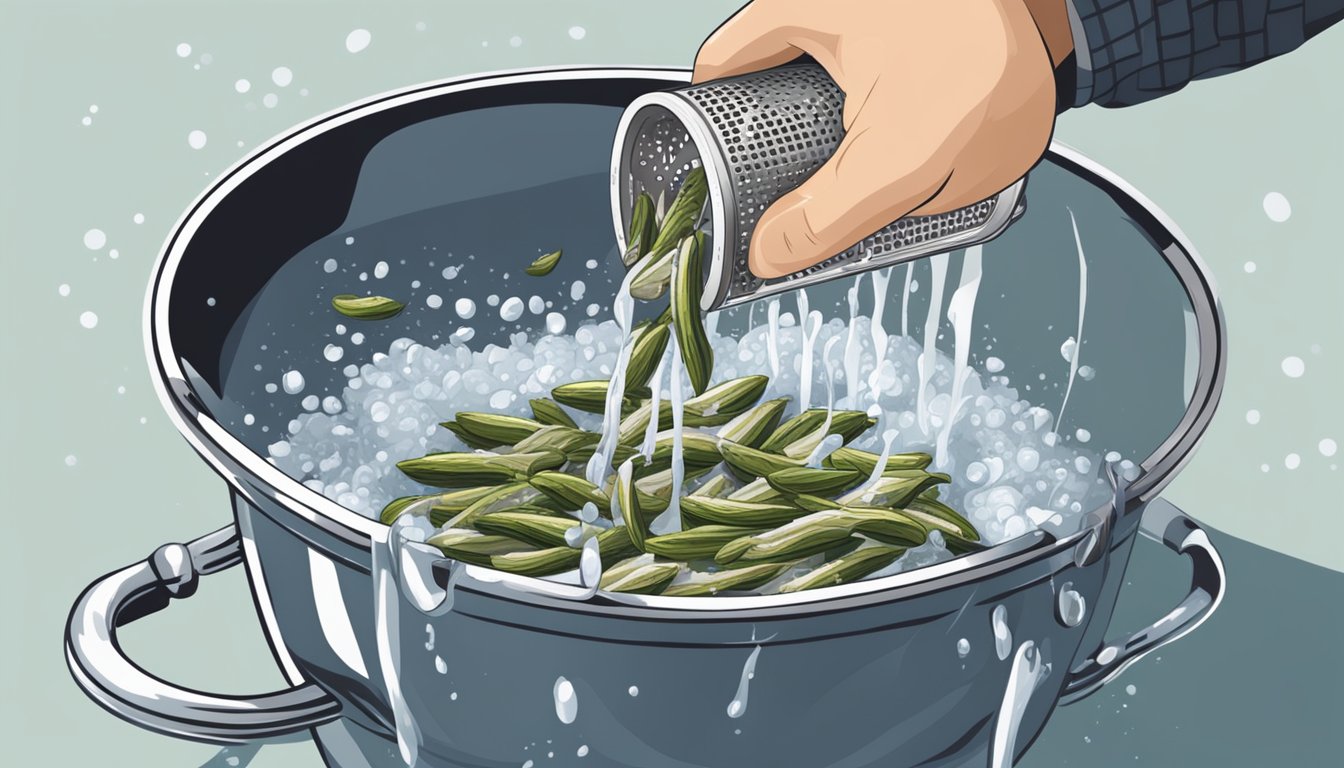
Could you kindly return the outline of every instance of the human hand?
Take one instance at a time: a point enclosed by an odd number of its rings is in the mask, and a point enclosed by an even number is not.
[[[1056,110],[1055,68],[1073,49],[1064,0],[753,0],[722,25],[701,45],[692,79],[696,83],[775,67],[808,53],[825,69],[846,94],[843,118],[846,133],[833,157],[797,188],[783,196],[760,217],[750,245],[749,266],[757,277],[772,278],[800,271],[842,251],[901,217],[948,212],[993,196],[1021,178],[1042,157],[1051,137]]]

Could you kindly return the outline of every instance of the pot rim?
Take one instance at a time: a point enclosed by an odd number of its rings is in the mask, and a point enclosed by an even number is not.
[[[207,413],[196,396],[174,350],[168,319],[174,278],[193,236],[215,207],[243,182],[275,158],[329,130],[382,111],[422,100],[491,86],[559,80],[645,79],[670,83],[687,83],[692,70],[679,68],[574,66],[517,69],[474,74],[393,90],[332,110],[291,128],[264,143],[223,172],[179,217],[156,259],[144,304],[144,341],[156,393],[170,420],[192,447],[242,497],[260,508],[258,493],[329,535],[367,553],[373,544],[386,544],[390,527],[345,508],[301,484],[251,450]],[[1139,464],[1141,472],[1125,494],[1132,505],[1154,498],[1187,463],[1213,415],[1222,391],[1226,368],[1226,333],[1217,292],[1207,267],[1177,225],[1136,188],[1071,147],[1052,140],[1047,156],[1107,191],[1151,240],[1155,228],[1165,233],[1167,242],[1155,243],[1182,284],[1194,312],[1201,341],[1198,373],[1186,412],[1164,442]],[[723,596],[708,598],[639,597],[598,593],[609,603],[685,614],[784,608],[832,602],[900,590],[901,594],[880,596],[896,600],[907,590],[922,593],[954,583],[979,580],[1071,545],[1099,528],[1109,516],[1111,502],[1090,513],[1092,524],[1062,540],[1038,530],[980,552],[935,565],[886,577],[785,595]],[[510,593],[578,600],[591,596],[586,589],[570,594],[552,582],[467,565],[467,574],[475,584],[493,583]],[[328,543],[309,540],[309,545],[333,555]]]

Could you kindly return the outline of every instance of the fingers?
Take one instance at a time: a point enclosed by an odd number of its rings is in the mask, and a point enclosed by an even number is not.
[[[922,145],[907,145],[883,131],[860,125],[846,135],[833,157],[799,187],[778,199],[761,217],[753,233],[749,253],[749,267],[756,276],[769,279],[800,271],[844,250],[936,197],[947,181],[950,163],[937,148],[925,150]]]
[[[777,3],[753,2],[744,6],[717,29],[706,39],[697,53],[692,80],[697,83],[766,69],[786,63],[803,53],[787,41],[789,27],[782,23]]]

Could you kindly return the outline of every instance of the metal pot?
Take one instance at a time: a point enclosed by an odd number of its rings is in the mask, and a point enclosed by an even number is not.
[[[1080,531],[1053,534],[1040,529],[978,554],[894,576],[790,595],[694,599],[605,595],[444,561],[432,564],[412,603],[398,595],[397,579],[417,575],[413,552],[388,548],[389,529],[305,487],[263,459],[266,436],[242,426],[241,413],[265,411],[247,351],[269,337],[277,361],[312,354],[322,338],[293,307],[324,291],[311,268],[349,236],[404,235],[424,210],[502,253],[558,235],[605,257],[618,277],[619,255],[609,242],[606,161],[620,111],[640,94],[686,81],[681,70],[567,69],[479,76],[395,92],[321,117],[265,146],[219,179],[183,216],[158,261],[146,306],[147,348],[162,402],[188,442],[230,484],[235,522],[186,545],[168,544],[144,561],[96,580],[72,608],[67,639],[67,659],[78,684],[107,710],[153,731],[218,744],[270,739],[311,730],[330,765],[395,765],[409,757],[431,766],[514,766],[542,758],[613,766],[828,765],[958,765],[995,751],[1009,761],[1028,747],[1057,704],[1087,695],[1146,653],[1194,629],[1215,609],[1223,591],[1222,564],[1198,525],[1156,496],[1188,457],[1214,412],[1225,367],[1223,325],[1209,278],[1180,233],[1137,192],[1072,151],[1056,146],[1033,174],[1032,211],[985,250],[982,302],[975,308],[1016,382],[1059,369],[1059,342],[1044,331],[1048,323],[1070,328],[1080,313],[1072,216],[1089,248],[1087,304],[1086,349],[1101,373],[1074,391],[1061,429],[1086,424],[1095,442],[1142,460],[1133,483],[1115,482],[1111,501],[1085,513]],[[210,695],[155,678],[121,654],[115,628],[192,594],[199,577],[244,563],[267,636],[291,689],[250,697]],[[1153,625],[1127,638],[1107,638],[1107,626],[1138,529],[1193,561],[1193,581],[1185,601]],[[371,347],[428,330],[411,311],[369,333]],[[447,287],[478,298],[508,282],[493,271]],[[503,338],[513,326],[480,318],[477,341]],[[515,219],[519,196],[546,195],[535,217]],[[813,307],[840,300],[844,287],[814,288]],[[576,717],[556,690],[562,676],[573,687]],[[726,312],[720,330],[744,318],[747,308]]]

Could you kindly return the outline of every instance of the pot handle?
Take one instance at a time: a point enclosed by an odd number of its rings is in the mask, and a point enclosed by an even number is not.
[[[1171,503],[1159,498],[1146,505],[1140,530],[1160,541],[1176,553],[1190,557],[1193,566],[1190,592],[1183,601],[1159,620],[1122,641],[1109,641],[1079,667],[1069,673],[1061,697],[1061,704],[1070,704],[1088,696],[1147,654],[1188,634],[1210,617],[1217,608],[1225,593],[1225,573],[1222,559],[1202,528]]]
[[[77,600],[68,620],[65,645],[67,661],[76,682],[88,696],[115,715],[149,730],[181,738],[218,744],[233,744],[269,739],[305,730],[338,718],[341,707],[336,698],[309,681],[282,691],[250,696],[213,695],[176,686],[152,675],[125,657],[117,641],[115,628],[165,608],[173,598],[189,598],[196,590],[199,576],[219,572],[243,561],[238,530],[232,525],[196,539],[188,545],[167,544],[158,548],[148,559],[109,574],[90,585]]]

